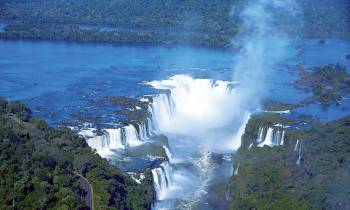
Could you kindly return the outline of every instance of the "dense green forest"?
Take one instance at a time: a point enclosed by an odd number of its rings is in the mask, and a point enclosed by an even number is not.
[[[350,203],[350,122],[350,116],[337,121],[321,122],[307,117],[297,120],[277,114],[254,115],[249,121],[242,139],[242,144],[233,163],[236,168],[239,164],[239,172],[232,177],[230,189],[232,201],[231,209],[250,209],[275,210],[284,209],[288,210],[331,209],[350,209]],[[325,109],[332,103],[341,103],[342,97],[350,93],[350,77],[345,67],[340,65],[325,65],[307,69],[300,65],[299,70],[299,79],[294,83],[296,87],[312,93],[310,97],[296,104],[284,104],[266,100],[263,105],[269,110],[288,110],[311,103],[320,103]],[[275,127],[277,124],[285,126],[285,142],[284,146],[268,147],[249,146],[258,139],[259,128]]]
[[[100,1],[96,0],[82,0],[78,1],[66,0],[32,1],[28,2],[18,1],[4,1],[2,0],[0,4],[0,19],[12,21],[11,26],[6,29],[6,33],[2,33],[0,37],[4,39],[19,38],[42,39],[50,39],[100,42],[121,43],[125,44],[132,43],[155,44],[185,44],[218,46],[222,47],[230,43],[231,36],[238,31],[232,16],[222,14],[230,14],[231,8],[232,0],[223,0],[209,1],[205,0],[195,1],[170,1],[156,0],[148,1],[142,0],[136,1],[114,0],[110,1],[104,0]],[[78,26],[81,24],[115,27],[114,31],[102,31],[94,29],[83,29]],[[235,3],[241,0],[234,0]]]
[[[172,0],[168,1],[162,0],[136,0],[132,1],[126,0],[38,0],[31,1],[11,0],[0,0],[0,20],[8,21],[8,26],[0,35],[0,39],[13,39],[24,38],[29,39],[64,40],[86,42],[103,42],[123,44],[137,43],[148,44],[185,44],[216,47],[226,47],[230,45],[233,37],[241,30],[240,24],[241,20],[239,15],[242,7],[247,1],[237,0]],[[350,2],[343,0],[332,1],[324,0],[313,0],[305,1],[299,0],[300,10],[304,12],[297,20],[282,21],[279,25],[293,34],[311,37],[349,37],[350,31]],[[110,27],[106,32],[103,27]],[[87,25],[92,27],[81,27]]]
[[[93,189],[93,199],[95,209],[150,209],[154,197],[153,182],[151,177],[147,175],[142,184],[138,184],[129,177],[95,153],[86,143],[83,139],[67,128],[52,128],[42,120],[32,118],[31,111],[23,104],[18,102],[10,103],[0,98],[0,209],[81,209],[87,209],[84,200],[84,191],[78,181],[80,175],[86,177]]]
[[[99,25],[122,26],[131,26],[139,28],[180,30],[208,32],[213,33],[233,33],[232,28],[233,22],[229,15],[231,9],[230,5],[239,3],[239,0],[211,0],[213,1],[203,0],[196,1],[190,0],[173,0],[169,1],[159,0],[82,0],[75,1],[69,0],[52,0],[18,1],[7,1],[2,0],[2,9],[0,13],[2,19],[18,20],[31,20],[32,22],[47,23],[64,23],[87,24]]]
[[[310,209],[349,209],[350,205],[350,178],[349,174],[350,158],[350,117],[341,120],[324,123],[306,120],[310,126],[306,128],[294,129],[300,125],[297,121],[276,114],[269,115],[257,115],[250,119],[242,139],[242,146],[239,150],[234,164],[239,166],[238,174],[233,176],[231,181],[232,203],[231,209],[241,209],[278,210],[283,209],[287,210]],[[285,145],[271,148],[267,146],[261,147],[253,147],[249,149],[249,145],[257,140],[259,127],[275,126],[278,123],[292,126],[286,130]],[[297,164],[299,147],[301,156],[300,163]],[[299,142],[299,146],[295,151],[297,139]]]

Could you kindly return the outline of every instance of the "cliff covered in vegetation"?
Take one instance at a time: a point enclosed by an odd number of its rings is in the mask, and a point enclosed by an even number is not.
[[[239,150],[234,162],[235,173],[232,177],[230,190],[231,194],[231,209],[288,209],[292,210],[303,209],[350,209],[350,179],[349,172],[350,160],[350,117],[341,120],[324,123],[310,120],[305,124],[277,114],[253,115],[246,128],[242,140],[242,146]],[[273,144],[267,145],[261,142],[270,135]],[[284,140],[278,143],[274,142],[278,136]],[[285,133],[280,137],[283,130]]]
[[[99,156],[86,144],[85,140],[67,128],[54,129],[41,120],[32,118],[30,110],[23,103],[10,103],[0,98],[0,209],[87,209],[85,200],[86,194],[80,181],[81,176],[85,177],[93,188],[93,201],[95,209],[150,209],[154,197],[153,182],[150,176],[144,180],[140,185],[118,169]]]

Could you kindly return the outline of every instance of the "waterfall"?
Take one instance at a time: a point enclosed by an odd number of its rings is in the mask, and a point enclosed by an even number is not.
[[[242,139],[242,137],[244,134],[246,126],[247,125],[249,120],[251,116],[252,115],[248,112],[246,112],[244,116],[243,122],[242,123],[235,135],[234,134],[232,149],[234,150],[238,150],[241,145]]]
[[[271,146],[269,147],[273,146],[272,137],[273,139],[273,130],[274,132],[273,128],[271,128],[269,127],[266,134],[264,141],[259,144],[258,147],[263,147],[264,145]]]
[[[155,132],[154,128],[152,127],[154,127],[152,121],[152,119],[151,118],[147,118],[147,125],[146,123],[147,127],[146,126],[147,130],[147,134],[150,136],[152,136]]]
[[[281,138],[280,142],[280,145],[284,145],[285,132],[283,129]]]
[[[163,145],[162,147],[163,147],[167,157],[170,163],[174,162],[173,161],[172,155],[169,149],[167,149],[169,148]]]
[[[300,165],[301,160],[302,156],[301,154],[302,152],[302,146],[300,142],[299,141],[298,139],[297,142],[295,146],[294,151],[298,153],[298,157],[296,163],[298,165]]]
[[[168,94],[163,93],[153,97],[153,101],[150,107],[149,108],[149,112],[151,113],[152,119],[150,124],[152,125],[153,124],[155,128],[153,128],[157,131],[163,130],[162,129],[163,124],[168,124],[170,123],[173,111],[173,104],[171,99],[170,99]]]
[[[279,145],[284,145],[284,140],[285,132],[284,130],[280,131],[282,130],[279,130],[275,131],[275,132],[273,136],[273,144],[278,146]]]
[[[86,140],[87,143],[91,148],[96,149],[99,154],[103,157],[104,157],[109,154],[111,149],[124,149],[125,145],[123,141],[120,128],[110,129],[105,129],[101,131],[103,135],[98,135],[95,133],[97,129],[85,129],[80,131],[79,134],[83,136]]]
[[[238,171],[240,166],[240,161],[237,165],[237,166],[234,171],[234,175],[238,175]]]
[[[124,142],[125,142],[127,146],[138,146],[142,144],[142,142],[139,137],[137,131],[133,125],[129,125],[122,128],[124,131]]]
[[[264,129],[264,127],[260,127],[259,130],[257,141],[257,143],[259,143],[263,142],[264,138],[265,127]]]
[[[279,146],[284,145],[285,131],[275,127],[268,127],[264,138],[265,128],[260,127],[259,130],[257,141],[258,145],[256,146],[261,147],[262,147],[266,145],[270,147]]]
[[[146,124],[147,123],[142,122],[138,124],[139,134],[139,136],[140,140],[144,140],[148,139],[150,135],[149,134]]]
[[[299,140],[298,138],[294,147],[294,151],[296,152],[297,150],[298,152]]]
[[[164,200],[168,191],[172,184],[172,169],[169,163],[165,161],[157,168],[151,170],[152,174],[154,183],[154,187],[156,192],[157,198],[157,200]]]
[[[195,79],[186,75],[175,75],[166,80],[145,82],[145,84],[149,85],[158,90],[167,90],[168,92],[159,94],[153,97],[149,107],[149,111],[152,116],[152,122],[156,131],[161,132],[169,132],[183,134],[190,134],[195,135],[199,133],[217,128],[221,128],[232,123],[232,119],[245,117],[238,111],[231,111],[238,108],[236,90],[232,88],[232,82],[222,81],[216,81],[209,79]]]
[[[158,205],[155,209],[162,209],[161,204],[166,200],[180,201],[186,203],[195,200],[201,200],[206,196],[213,179],[217,177],[219,170],[225,170],[225,173],[231,172],[232,175],[234,171],[226,171],[228,168],[215,168],[216,160],[214,154],[227,153],[232,152],[240,147],[241,143],[241,138],[244,133],[246,125],[250,117],[249,109],[241,105],[239,96],[233,82],[209,79],[199,79],[186,75],[176,75],[167,79],[158,81],[152,81],[144,83],[160,91],[150,102],[148,110],[151,116],[147,123],[148,128],[152,126],[152,132],[160,134],[166,134],[169,138],[169,145],[163,147],[169,161],[163,163],[160,167],[152,169],[152,174],[154,182],[154,188],[157,194]],[[174,166],[174,172],[172,180],[172,166]],[[177,152],[171,153],[172,149]],[[181,160],[181,164],[177,163]]]
[[[103,129],[99,131],[101,134],[96,133],[97,129],[93,128],[83,129],[79,131],[79,134],[85,138],[87,143],[91,148],[96,149],[98,154],[100,154],[103,158],[111,154],[112,150],[117,150],[124,149],[127,147],[132,147],[141,145],[146,138],[147,140],[147,134],[146,136],[147,129],[144,125],[139,125],[139,134],[136,129],[133,125],[129,125],[119,128],[115,128]]]

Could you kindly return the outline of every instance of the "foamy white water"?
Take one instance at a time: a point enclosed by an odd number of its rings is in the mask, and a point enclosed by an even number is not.
[[[139,134],[136,129],[133,125],[128,125],[123,127],[117,128],[102,129],[98,131],[94,128],[88,128],[80,130],[79,133],[81,135],[86,139],[86,141],[91,148],[96,149],[97,153],[103,157],[107,157],[113,154],[113,151],[118,150],[125,149],[126,147],[130,147],[139,146],[144,143],[144,141],[148,139],[147,135],[148,131],[144,123],[139,125]]]
[[[153,119],[160,132],[169,132],[186,134],[191,135],[197,135],[207,131],[226,126],[232,119],[234,117],[238,99],[232,82],[222,81],[216,81],[209,79],[195,79],[187,75],[177,75],[166,80],[146,82],[148,83],[145,83],[157,89],[170,90],[171,94],[161,94],[155,97],[154,97],[151,110]]]
[[[245,127],[250,117],[248,110],[241,110],[240,101],[233,82],[199,78],[199,79],[186,75],[176,75],[165,80],[145,82],[145,84],[149,85],[156,89],[166,91],[154,96],[149,108],[152,116],[151,120],[156,132],[166,134],[169,138],[169,148],[164,148],[170,162],[167,167],[172,168],[171,172],[173,173],[171,185],[160,184],[168,179],[163,178],[161,167],[152,171],[156,191],[159,202],[154,209],[174,209],[174,204],[167,206],[164,202],[178,199],[182,200],[181,205],[189,207],[194,203],[203,201],[207,194],[212,180],[218,172],[217,166],[212,160],[214,153],[227,152],[233,152],[238,149],[241,144],[241,137],[244,133]],[[221,176],[226,176],[227,172],[222,171]],[[231,171],[230,166],[224,170]]]

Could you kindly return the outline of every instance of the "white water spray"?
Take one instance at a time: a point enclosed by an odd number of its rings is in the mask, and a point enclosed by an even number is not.
[[[287,56],[286,52],[290,41],[280,28],[274,27],[282,22],[275,14],[276,12],[285,14],[289,18],[298,16],[298,8],[293,0],[257,0],[251,1],[247,0],[245,8],[241,14],[242,24],[242,33],[234,39],[243,45],[240,55],[235,58],[234,74],[233,78],[240,83],[237,90],[241,104],[245,108],[249,107],[255,109],[258,107],[261,99],[267,96],[267,90],[268,86],[267,79],[273,72],[274,66]]]
[[[172,185],[173,184],[173,180],[172,176],[173,174],[172,169],[168,162],[163,162],[159,167],[152,170],[152,174],[154,182],[157,198],[158,200],[162,200],[166,198],[167,193],[169,189]]]
[[[237,104],[236,93],[232,82],[222,81],[216,81],[209,79],[195,79],[186,75],[176,75],[166,80],[146,82],[148,83],[145,83],[157,89],[165,90],[169,90],[171,94],[160,94],[154,98],[150,110],[155,125],[160,132],[170,132],[196,136],[200,135],[204,132],[226,126],[231,122],[235,114],[235,108]]]
[[[266,129],[262,127],[260,127],[259,130],[258,137],[256,141],[258,145],[256,146],[261,147],[262,147],[266,145],[270,147],[278,146],[282,146],[284,144],[285,132],[285,131],[278,127],[269,127]]]
[[[133,125],[129,125],[119,128],[115,128],[103,129],[98,132],[97,129],[91,128],[83,129],[79,131],[79,134],[83,136],[90,147],[97,150],[97,153],[101,155],[102,157],[106,157],[113,154],[113,150],[117,150],[124,149],[128,147],[140,146],[144,141],[148,139],[147,135],[148,131],[147,127],[141,124],[139,126],[139,133]]]
[[[206,193],[207,185],[215,170],[211,166],[211,154],[220,150],[233,151],[239,148],[241,144],[241,138],[244,133],[245,126],[249,118],[251,110],[255,110],[259,107],[261,99],[266,96],[266,90],[267,84],[266,79],[272,72],[273,67],[284,58],[284,52],[288,44],[288,39],[277,34],[271,24],[273,17],[271,10],[288,11],[292,8],[292,1],[272,0],[247,1],[248,5],[242,14],[243,26],[243,32],[238,39],[242,42],[243,49],[235,61],[233,80],[239,82],[223,81],[217,81],[209,79],[199,79],[184,75],[176,75],[165,80],[145,82],[156,89],[167,91],[154,97],[149,109],[150,110],[155,131],[176,137],[169,139],[170,149],[175,153],[171,155],[177,157],[176,149],[171,146],[181,147],[181,153],[188,152],[184,154],[180,154],[182,158],[187,158],[188,164],[197,168],[192,176],[198,177],[200,183],[196,184],[190,189],[193,193],[187,192],[185,197],[179,197],[189,201],[187,206],[201,198],[195,195]],[[284,131],[275,130],[266,127],[267,131],[263,130],[258,143],[270,145],[282,145],[284,141]],[[158,200],[164,199],[170,193],[169,188],[163,189],[160,182],[165,178],[159,178],[162,170],[152,169]],[[176,192],[176,199],[182,193]],[[192,142],[184,142],[180,139],[185,139]],[[177,143],[186,144],[183,148]],[[174,185],[183,186],[175,181]],[[181,165],[175,169],[181,171]],[[238,174],[238,166],[236,169]]]

